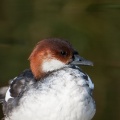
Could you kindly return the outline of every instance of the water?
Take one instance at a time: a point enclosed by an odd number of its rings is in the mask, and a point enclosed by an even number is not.
[[[37,1],[24,1],[14,0],[10,1],[6,0],[7,1],[0,1],[0,63],[0,86],[7,85],[9,80],[13,78],[26,68],[29,68],[29,61],[27,60],[31,51],[36,43],[43,38],[50,37],[58,37],[68,39],[79,52],[81,56],[94,62],[94,67],[82,67],[83,70],[88,73],[95,85],[94,96],[96,102],[97,108],[96,114],[93,120],[120,120],[120,93],[119,95],[120,87],[120,26],[120,3],[115,1],[111,2],[105,1],[98,2],[86,1],[67,1],[51,0],[51,2],[47,0],[43,1],[35,0]],[[2,112],[0,109],[0,118],[2,118]]]

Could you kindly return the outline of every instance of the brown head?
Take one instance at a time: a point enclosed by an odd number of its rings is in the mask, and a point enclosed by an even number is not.
[[[55,38],[51,38],[49,39],[45,39],[39,42],[33,50],[29,58],[30,62],[30,67],[36,79],[38,79],[42,77],[48,72],[59,69],[66,66],[66,65],[73,64],[89,65],[93,65],[92,64],[91,62],[86,60],[78,55],[78,54],[73,48],[69,42],[61,39]]]

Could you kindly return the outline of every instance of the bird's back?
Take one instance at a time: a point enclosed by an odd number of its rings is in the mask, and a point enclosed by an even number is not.
[[[32,85],[35,81],[34,77],[30,69],[27,69],[25,70],[19,75],[12,80],[10,80],[10,85],[7,91],[5,97],[4,95],[3,107],[3,111],[6,116],[8,116],[9,113],[15,108],[19,105],[19,100],[22,96],[24,92],[31,83]]]

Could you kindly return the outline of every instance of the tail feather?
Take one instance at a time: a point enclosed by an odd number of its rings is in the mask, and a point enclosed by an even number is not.
[[[7,86],[0,88],[0,103],[2,103],[4,101],[6,93],[8,89],[8,86]]]

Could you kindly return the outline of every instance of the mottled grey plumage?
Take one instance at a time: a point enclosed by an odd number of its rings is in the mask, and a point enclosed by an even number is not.
[[[81,73],[80,77],[86,81],[85,84],[82,85],[82,87],[85,87],[89,93],[88,100],[89,102],[89,98],[90,96],[90,101],[91,101],[92,89],[94,89],[90,87],[89,79],[88,78],[87,74],[85,74],[82,70],[75,66],[70,65],[72,66],[62,68],[62,69],[51,72],[46,75],[42,81],[36,81],[31,71],[31,70],[28,69],[22,72],[20,75],[13,79],[13,80],[10,85],[10,94],[12,98],[8,99],[8,101],[4,101],[3,104],[3,109],[5,116],[7,116],[8,117],[15,108],[20,106],[21,105],[20,101],[23,96],[25,97],[26,96],[26,92],[32,89],[40,90],[41,84],[44,83],[49,82],[48,78],[49,79],[51,79],[51,78],[56,76],[57,79],[57,75],[58,73],[60,74],[59,70],[60,71],[66,71],[68,74],[69,72],[71,77],[72,75],[74,79],[78,79],[78,77],[79,73],[76,74],[77,71]],[[75,73],[72,71],[76,71]],[[60,77],[58,74],[58,78]],[[28,98],[29,100],[29,97]]]
[[[29,85],[34,83],[35,81],[34,77],[30,69],[27,69],[25,70],[19,75],[12,80],[11,79],[10,90],[9,88],[10,96],[13,97],[7,100],[9,101],[5,101],[4,99],[3,104],[3,110],[5,115],[8,115],[9,112],[12,111],[13,108],[19,105],[19,100],[22,96],[22,95],[26,89]],[[5,99],[4,96],[3,98]]]

